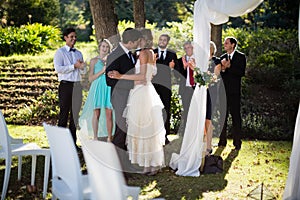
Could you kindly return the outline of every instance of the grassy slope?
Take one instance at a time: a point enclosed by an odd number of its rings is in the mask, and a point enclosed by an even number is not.
[[[154,177],[150,177],[138,174],[133,174],[129,181],[129,185],[137,185],[143,188],[139,199],[145,199],[161,197],[172,200],[177,199],[245,199],[248,193],[263,182],[268,189],[280,200],[284,190],[288,170],[289,158],[291,151],[291,142],[271,141],[244,141],[241,151],[237,153],[231,150],[233,147],[230,140],[225,149],[215,149],[215,153],[221,155],[224,160],[224,171],[222,174],[208,175],[202,175],[199,177],[178,177],[167,168]],[[9,132],[15,137],[21,137],[25,138],[25,142],[36,142],[44,147],[48,147],[45,133],[42,127],[38,126],[34,127],[9,125]],[[14,199],[16,198],[25,199],[29,197],[32,199],[36,198],[36,195],[28,194],[24,188],[25,185],[30,183],[30,169],[26,170],[30,165],[27,163],[23,174],[29,177],[15,184],[17,169],[12,170],[13,175],[10,180],[9,188],[11,192],[9,196]],[[178,150],[180,146],[180,142],[173,141],[171,145],[165,150],[167,161],[171,152]],[[37,183],[42,184],[42,171],[38,170],[39,174]],[[4,171],[4,162],[1,166],[0,178],[2,179]],[[40,195],[43,188],[39,187]],[[218,141],[214,139],[214,144]],[[16,165],[16,159],[13,164]]]

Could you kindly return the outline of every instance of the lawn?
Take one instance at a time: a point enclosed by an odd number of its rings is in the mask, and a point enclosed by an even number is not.
[[[199,177],[180,177],[176,175],[167,167],[155,176],[147,176],[133,173],[129,180],[129,185],[141,186],[142,190],[140,194],[140,199],[146,199],[163,197],[168,200],[185,199],[246,199],[248,194],[263,183],[265,188],[278,199],[281,199],[284,189],[288,172],[289,160],[292,146],[292,142],[282,141],[255,141],[244,140],[241,151],[237,152],[233,150],[232,141],[229,140],[227,147],[223,149],[215,147],[214,154],[220,155],[224,160],[224,172],[219,174],[206,174]],[[29,194],[26,187],[30,182],[30,158],[24,158],[24,163],[22,177],[22,181],[17,181],[17,160],[13,160],[13,166],[7,195],[7,199],[41,199],[43,175],[43,159],[41,156],[38,160],[36,183],[38,192]],[[25,139],[25,142],[35,142],[44,147],[48,147],[48,144],[45,132],[41,126],[17,126],[9,125],[8,128],[12,137],[21,137]],[[171,143],[165,147],[166,161],[168,161],[171,153],[180,149],[180,139],[174,139]],[[3,181],[4,169],[4,163],[2,160],[0,168],[0,177]],[[47,198],[51,199],[51,183],[50,181]],[[84,173],[85,167],[82,156],[81,159]],[[214,144],[218,140],[214,138]],[[2,181],[0,186],[2,189]]]

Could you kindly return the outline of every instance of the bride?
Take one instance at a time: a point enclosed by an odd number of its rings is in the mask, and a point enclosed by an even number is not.
[[[151,82],[152,76],[156,74],[156,56],[151,48],[153,44],[153,37],[150,29],[142,29],[141,32],[143,37],[140,40],[140,45],[141,51],[139,51],[139,57],[135,66],[135,74],[131,75],[121,74],[115,70],[109,75],[117,79],[135,80],[135,86],[130,92],[127,105],[123,115],[126,118],[128,127],[126,142],[130,160],[132,164],[137,164],[142,167],[145,167],[143,173],[149,175],[154,175],[165,165],[163,147],[165,140],[165,132],[163,117],[162,113],[163,105]]]

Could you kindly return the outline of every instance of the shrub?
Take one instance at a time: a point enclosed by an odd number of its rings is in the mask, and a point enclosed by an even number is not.
[[[55,44],[60,40],[60,33],[59,29],[51,26],[44,26],[41,24],[36,23],[34,24],[26,25],[19,27],[21,28],[15,27],[9,27],[0,29],[0,56],[7,56],[13,54],[36,54],[45,51],[46,49],[50,49],[56,46]]]

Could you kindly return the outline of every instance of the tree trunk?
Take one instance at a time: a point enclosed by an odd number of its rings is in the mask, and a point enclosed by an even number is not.
[[[144,4],[144,0],[134,0],[133,3],[134,19],[135,24],[135,28],[144,28],[145,26],[145,13]]]
[[[211,41],[213,41],[216,45],[217,49],[216,56],[220,56],[222,53],[222,25],[215,25],[211,24]]]
[[[118,23],[117,15],[116,14],[114,10],[114,1],[108,0],[89,0],[95,31],[96,38],[99,43],[99,40],[106,38],[113,44],[114,48],[120,40],[117,27]]]

